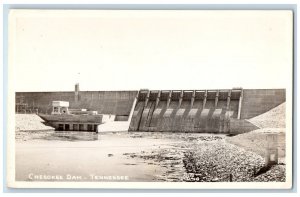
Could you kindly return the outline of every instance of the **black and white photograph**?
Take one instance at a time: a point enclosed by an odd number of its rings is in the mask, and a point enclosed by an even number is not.
[[[8,100],[9,104],[8,147],[8,186],[15,188],[156,188],[222,189],[233,188],[260,189],[287,189],[292,187],[292,104],[293,66],[293,11],[289,10],[65,10],[11,9],[9,15]]]

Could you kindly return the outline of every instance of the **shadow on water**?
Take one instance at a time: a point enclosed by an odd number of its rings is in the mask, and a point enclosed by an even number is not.
[[[16,139],[19,140],[23,141],[34,140],[38,140],[57,141],[68,141],[72,142],[79,141],[95,141],[99,140],[98,134],[94,132],[89,132],[79,131],[75,132],[69,131],[68,132],[64,131],[38,131],[30,132],[26,131],[28,132],[16,132]]]
[[[49,135],[44,137],[43,139],[46,140],[52,140],[69,141],[94,141],[98,140],[98,134],[93,132],[68,132],[60,131],[56,131]]]

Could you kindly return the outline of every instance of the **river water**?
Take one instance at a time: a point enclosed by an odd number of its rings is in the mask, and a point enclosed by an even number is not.
[[[40,131],[30,132],[19,132],[16,132],[16,180],[19,181],[148,181],[184,181],[187,174],[183,161],[185,153],[194,147],[195,143],[199,143],[199,141],[209,141],[224,140],[225,135],[221,135],[188,133],[171,133],[123,132],[97,133],[85,132]]]

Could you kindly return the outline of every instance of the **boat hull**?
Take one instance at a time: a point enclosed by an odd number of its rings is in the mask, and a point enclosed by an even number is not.
[[[60,131],[86,131],[97,132],[97,129],[98,125],[102,124],[103,115],[83,115],[65,114],[57,115],[39,114],[40,117],[44,120],[51,126]]]

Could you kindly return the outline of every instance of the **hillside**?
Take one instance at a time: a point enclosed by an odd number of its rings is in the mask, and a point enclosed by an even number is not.
[[[261,128],[285,128],[285,115],[286,103],[283,103],[278,106],[274,108],[267,112],[255,117],[248,120],[248,121],[257,126]]]

